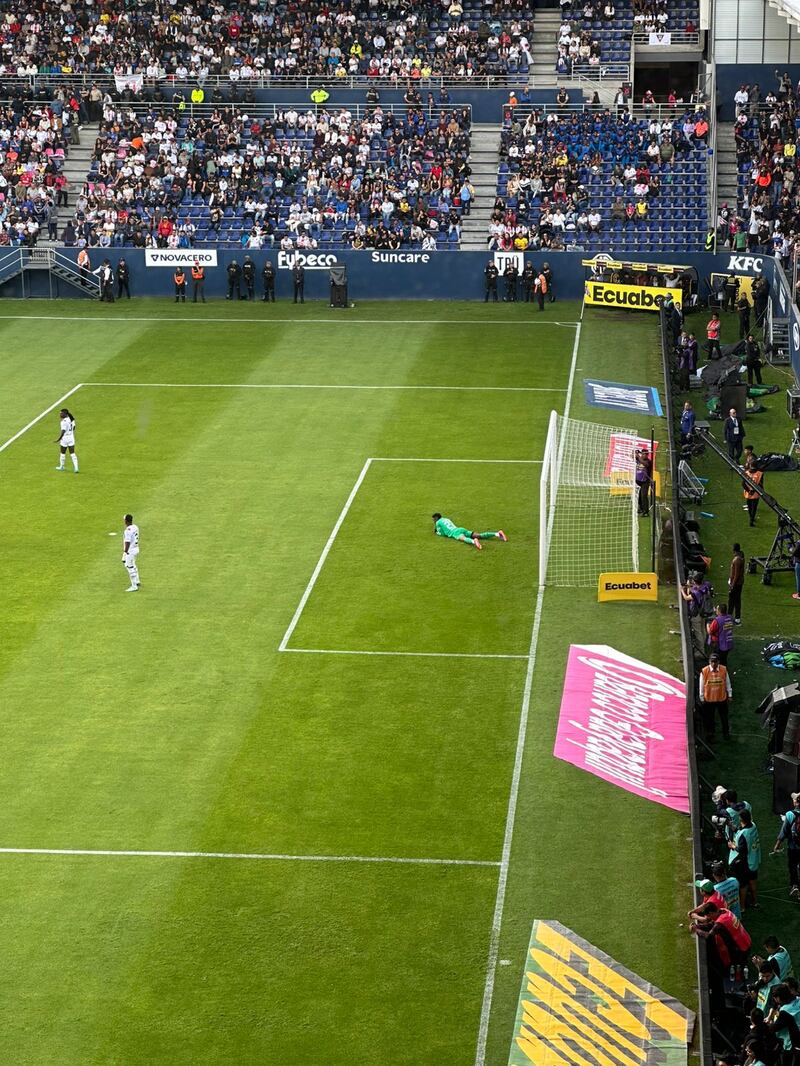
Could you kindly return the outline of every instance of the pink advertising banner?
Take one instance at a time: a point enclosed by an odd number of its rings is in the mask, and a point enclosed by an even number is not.
[[[604,645],[571,645],[569,654],[554,755],[628,791],[684,813],[689,813],[685,686],[683,682],[649,665]]]

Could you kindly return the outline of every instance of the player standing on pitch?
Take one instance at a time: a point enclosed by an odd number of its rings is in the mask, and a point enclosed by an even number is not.
[[[78,459],[75,449],[75,419],[68,409],[64,408],[60,412],[60,434],[55,443],[60,444],[60,460],[56,470],[61,471],[65,470],[65,455],[69,450],[75,474],[79,473]]]
[[[140,583],[137,562],[139,551],[139,527],[133,523],[133,518],[132,514],[126,514],[124,518],[125,528],[122,561],[126,568],[131,583],[126,592],[139,591]]]
[[[458,527],[448,518],[444,517],[439,513],[434,513],[432,517],[434,522],[434,531],[436,535],[459,540],[466,543],[472,543],[476,549],[482,550],[481,539],[496,539],[507,542],[507,535],[501,530],[495,531],[477,532],[471,531],[463,527]]]

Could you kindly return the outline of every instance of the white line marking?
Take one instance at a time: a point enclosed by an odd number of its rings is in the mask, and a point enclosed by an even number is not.
[[[316,384],[303,384],[211,383],[163,383],[141,382],[102,382],[92,381],[83,384],[90,386],[126,388],[246,389],[289,390],[360,390],[373,391],[388,390],[431,391],[510,392],[531,393],[565,393],[565,388],[474,386],[416,385]]]
[[[280,651],[296,653],[311,654],[386,656],[448,658],[485,659],[519,659],[524,660],[529,657],[525,654],[477,653],[457,653],[375,650],[316,649],[317,648],[281,647]]]
[[[82,383],[79,383],[58,399],[50,406],[26,425],[13,436],[0,445],[0,452],[2,452],[56,408],[82,387]]]
[[[485,1066],[488,1033],[499,954],[500,938],[508,879],[508,873],[530,706],[532,687],[542,615],[545,585],[539,584],[520,717],[511,786],[507,812],[497,891],[491,931],[486,974],[475,1060],[475,1066]],[[563,417],[568,417],[571,401],[581,328],[579,322],[576,331]]]
[[[319,559],[292,619],[279,645],[279,651],[285,651],[288,642],[298,622],[336,537],[342,525],[371,464],[371,459],[367,458],[351,492],[323,549]]]
[[[72,849],[24,848],[0,847],[0,854],[16,855],[165,858],[186,859],[222,859],[233,860],[341,863],[419,865],[494,867],[500,866],[499,862],[482,860],[343,855],[308,855],[269,853],[242,853],[187,851]]]
[[[510,464],[541,465],[543,460],[511,459],[478,459],[468,458],[464,459],[456,458],[402,457],[372,457],[372,462],[416,462],[494,464]]]
[[[171,325],[204,325],[210,323],[218,323],[231,327],[243,322],[268,326],[273,323],[301,326],[312,324],[337,325],[371,325],[383,327],[396,324],[400,325],[495,326],[510,326],[526,328],[530,326],[549,326],[575,328],[578,322],[542,321],[535,319],[472,320],[460,319],[366,319],[334,317],[328,318],[254,318],[214,317],[177,319],[173,317],[88,316],[0,315],[0,320],[63,321],[83,323],[91,322],[120,324],[130,322]]]

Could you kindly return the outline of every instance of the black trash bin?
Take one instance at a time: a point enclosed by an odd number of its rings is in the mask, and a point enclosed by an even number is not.
[[[346,266],[342,265],[337,265],[330,268],[330,306],[334,308],[345,308],[349,306],[348,299],[348,290]]]

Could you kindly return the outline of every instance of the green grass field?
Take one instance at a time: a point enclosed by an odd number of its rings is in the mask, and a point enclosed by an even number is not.
[[[0,304],[0,587],[2,591],[0,845],[4,970],[0,1061],[18,1064],[387,1064],[471,1066],[476,1060],[506,1066],[530,925],[535,917],[557,919],[691,1007],[695,1004],[693,946],[679,924],[690,900],[689,821],[551,758],[569,642],[607,642],[677,674],[679,648],[667,606],[598,605],[591,590],[547,589],[529,690],[526,683],[537,594],[538,466],[551,410],[563,411],[573,369],[572,416],[619,423],[619,416],[583,405],[581,375],[659,384],[659,348],[654,319],[611,312],[588,313],[576,348],[579,305],[557,304],[541,317],[522,306],[372,304],[336,318],[323,308],[186,307],[142,300],[110,309],[65,302]],[[509,543],[487,542],[482,552],[432,536],[433,510],[471,526],[506,529]],[[127,596],[119,532],[128,509],[141,527],[141,592]],[[76,417],[81,474],[56,473],[58,410],[65,403]]]

